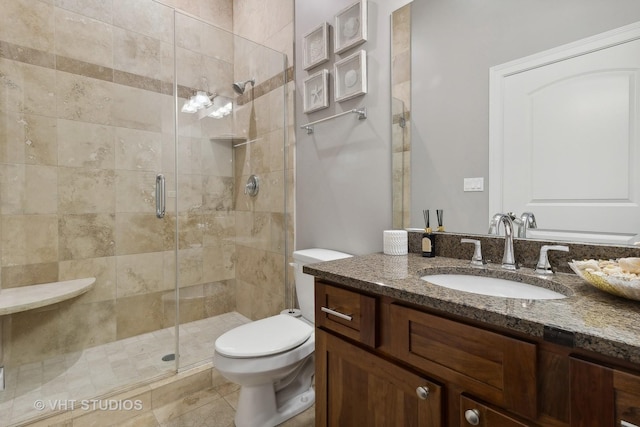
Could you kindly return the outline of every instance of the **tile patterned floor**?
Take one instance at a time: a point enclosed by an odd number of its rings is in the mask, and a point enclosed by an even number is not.
[[[88,399],[172,372],[175,366],[174,362],[162,361],[162,355],[174,352],[175,328],[168,328],[162,330],[90,348],[80,352],[53,357],[42,362],[23,365],[13,369],[5,369],[6,389],[0,392],[0,426],[18,425],[22,422],[42,414],[34,408],[34,401],[43,400],[50,411],[59,402],[67,402]],[[226,331],[250,320],[236,312],[226,314],[181,325],[180,330],[180,347],[181,369],[211,360],[215,339]],[[204,419],[209,419],[209,415],[220,418],[222,424],[205,424],[188,421],[161,425],[207,426],[226,426],[227,412],[233,412],[233,394],[221,395],[217,390],[205,391],[202,397],[212,401],[208,404],[199,406],[196,411],[212,411]],[[141,423],[134,426],[160,425]],[[198,394],[196,401],[202,400]],[[163,421],[168,417],[160,416]]]

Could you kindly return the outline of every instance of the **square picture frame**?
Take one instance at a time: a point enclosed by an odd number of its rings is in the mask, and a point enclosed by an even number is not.
[[[318,72],[313,74],[303,81],[303,109],[304,113],[310,113],[329,107],[329,99],[328,92],[329,88],[328,81],[328,77],[329,73],[327,69],[323,69]]]
[[[334,52],[338,54],[342,53],[353,47],[365,42],[367,39],[367,0],[361,0],[341,10],[335,15],[334,36]]]
[[[341,102],[367,93],[367,80],[366,51],[361,49],[360,51],[348,56],[334,64],[334,94],[336,102]]]
[[[303,68],[306,70],[313,68],[329,60],[329,35],[330,27],[328,23],[324,22],[313,29],[303,36]]]

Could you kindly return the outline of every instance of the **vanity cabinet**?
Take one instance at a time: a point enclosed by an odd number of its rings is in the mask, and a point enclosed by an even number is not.
[[[412,305],[389,297],[369,294],[316,278],[316,427],[364,426],[515,427],[640,427],[640,371],[636,365],[574,348],[565,338],[559,342],[555,336],[533,337],[494,327],[485,327],[484,323]]]
[[[571,427],[596,427],[605,426],[640,427],[640,376],[572,356],[570,361],[571,377]]]

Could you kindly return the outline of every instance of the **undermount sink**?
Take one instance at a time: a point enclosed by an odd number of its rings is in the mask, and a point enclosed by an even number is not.
[[[535,300],[554,299],[560,299],[568,297],[558,292],[543,287],[506,279],[482,276],[462,274],[433,274],[423,276],[420,278],[432,284],[456,290],[490,296]]]

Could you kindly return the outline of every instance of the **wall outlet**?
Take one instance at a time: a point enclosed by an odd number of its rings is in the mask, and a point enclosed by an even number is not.
[[[484,177],[477,177],[475,178],[464,178],[463,191],[466,192],[480,192],[484,191]]]

